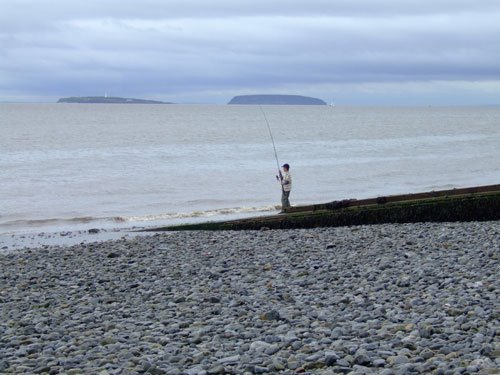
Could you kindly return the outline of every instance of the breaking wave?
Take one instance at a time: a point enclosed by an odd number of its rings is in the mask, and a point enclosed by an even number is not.
[[[13,220],[0,223],[0,227],[7,227],[11,228],[20,227],[26,227],[33,228],[49,226],[62,226],[66,225],[70,226],[79,224],[104,223],[117,223],[146,222],[163,221],[183,219],[207,218],[222,217],[232,215],[272,212],[279,210],[280,206],[271,205],[263,207],[239,207],[216,209],[202,211],[184,212],[129,216],[97,217],[88,216],[69,218],[31,219],[33,220]]]
[[[137,222],[154,221],[174,219],[183,219],[196,218],[220,216],[265,212],[272,212],[278,210],[280,206],[272,206],[258,207],[241,207],[217,209],[201,211],[195,211],[188,213],[168,213],[156,215],[132,216],[118,216],[113,218],[114,221],[121,222]]]

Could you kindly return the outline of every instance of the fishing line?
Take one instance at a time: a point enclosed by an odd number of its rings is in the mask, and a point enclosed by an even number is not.
[[[278,157],[276,148],[273,135],[271,130],[270,125],[268,121],[265,113],[261,106],[259,104],[259,107],[262,113],[266,123],[272,143],[275,157],[277,165],[278,171],[280,171],[280,167]]]
[[[261,105],[259,105],[259,107],[262,113],[266,123],[272,143],[275,157],[277,165],[278,172],[280,177],[281,177],[280,165],[279,162],[276,148],[273,135],[271,129],[271,128],[266,115]],[[284,188],[282,184],[281,187],[283,192],[284,192]]]

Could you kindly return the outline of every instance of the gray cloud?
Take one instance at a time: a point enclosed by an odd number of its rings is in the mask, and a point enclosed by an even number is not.
[[[394,83],[411,88],[425,84],[431,89],[444,90],[436,81],[460,82],[466,100],[473,95],[482,95],[484,103],[491,103],[491,91],[476,85],[476,81],[487,81],[500,90],[500,29],[498,1],[350,1],[193,1],[92,1],[80,2],[56,1],[4,1],[0,19],[0,98],[47,97],[100,94],[110,90],[114,95],[140,96],[149,95],[167,100],[225,102],[230,96],[244,92],[273,92],[308,93],[320,96],[336,91],[353,93],[348,102],[355,103],[356,92],[370,102],[362,84],[379,84],[381,90],[375,90],[373,97],[394,92]],[[414,94],[433,96],[427,92]]]

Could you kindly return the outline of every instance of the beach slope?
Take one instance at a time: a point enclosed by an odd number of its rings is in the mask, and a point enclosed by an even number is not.
[[[273,231],[167,232],[139,238],[64,247],[49,247],[0,255],[0,373],[52,373],[81,374],[148,373],[152,374],[293,373],[327,374],[348,373],[494,373],[500,364],[495,339],[498,323],[498,267],[500,222],[392,224],[368,226]]]

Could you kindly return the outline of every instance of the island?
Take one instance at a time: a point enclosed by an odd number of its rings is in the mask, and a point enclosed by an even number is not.
[[[173,103],[153,100],[138,99],[132,98],[113,97],[101,96],[86,96],[82,97],[71,97],[63,98],[59,99],[57,103],[72,103],[95,104],[171,104]]]
[[[298,95],[240,95],[232,98],[228,104],[251,105],[327,105],[323,100],[311,97],[302,96]]]

